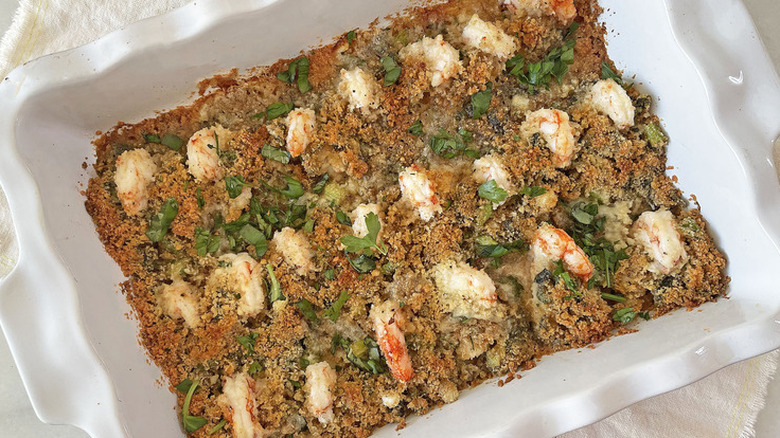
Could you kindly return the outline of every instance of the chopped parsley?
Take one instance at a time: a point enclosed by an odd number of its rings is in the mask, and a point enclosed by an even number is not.
[[[422,128],[422,124],[421,120],[418,120],[412,124],[406,131],[413,135],[418,136],[422,135],[423,131]]]
[[[185,378],[185,379],[175,386],[176,390],[180,392],[181,393],[186,394],[189,390],[192,385],[193,385],[193,381],[187,378]]]
[[[529,186],[522,189],[521,193],[532,198],[545,194],[547,191],[547,189],[543,187],[537,186]]]
[[[225,183],[228,194],[231,199],[238,197],[242,192],[244,186],[249,186],[241,175],[237,175],[235,176],[229,176],[225,178]]]
[[[196,249],[198,256],[203,257],[209,254],[213,254],[219,250],[221,243],[221,236],[217,235],[213,235],[207,230],[197,227],[195,228],[195,243],[194,248]]]
[[[246,348],[249,354],[254,355],[255,351],[254,347],[259,336],[259,334],[255,332],[250,332],[249,336],[239,336],[235,339],[239,344]]]
[[[393,84],[399,79],[401,72],[401,67],[395,62],[393,58],[389,56],[384,56],[386,57],[381,58],[381,63],[385,72],[383,84],[384,87],[387,87]]]
[[[268,251],[268,244],[266,236],[254,226],[250,224],[246,224],[240,229],[239,234],[242,239],[249,244],[255,246],[255,254],[256,258],[260,258]]]
[[[266,267],[269,274],[270,281],[269,294],[270,303],[274,303],[275,301],[284,300],[285,298],[282,292],[280,283],[276,277],[273,268],[272,264],[268,263]]]
[[[171,223],[178,213],[178,205],[175,198],[171,197],[162,204],[160,211],[151,218],[149,227],[145,233],[148,238],[153,242],[158,242],[162,240],[167,233]]]
[[[191,384],[185,397],[182,409],[182,425],[187,433],[193,433],[208,423],[206,419],[202,417],[192,416],[188,414],[192,396],[199,385],[197,382]]]
[[[602,299],[616,302],[621,303],[625,303],[627,299],[623,296],[618,295],[605,292],[601,294]]]
[[[499,258],[511,252],[523,252],[528,249],[528,245],[524,240],[520,239],[505,244],[501,244],[491,237],[486,235],[476,237],[476,251],[478,257],[495,258]]]
[[[597,236],[604,231],[605,217],[598,217],[599,207],[598,203],[580,201],[569,205],[569,212],[574,220],[573,230],[571,234],[577,244],[589,257],[595,268],[594,274],[588,282],[588,288],[592,288],[596,284],[600,284],[605,287],[612,287],[613,277],[619,266],[619,261],[629,258],[624,249],[615,250],[614,243]]]
[[[267,107],[265,112],[259,113],[252,117],[256,118],[261,117],[265,117],[268,122],[276,118],[287,115],[295,106],[291,103],[278,102],[272,104]]]
[[[258,361],[256,359],[250,366],[248,370],[249,374],[252,376],[256,375],[258,373],[264,369],[263,365]]]
[[[343,211],[339,210],[337,211],[336,212],[336,218],[338,222],[344,225],[348,226],[352,226],[352,222],[348,216]]]
[[[323,276],[324,276],[326,280],[332,281],[335,277],[335,270],[332,268],[325,271],[324,270]]]
[[[348,260],[353,269],[359,273],[367,273],[371,272],[375,269],[376,265],[375,261],[369,256],[362,254],[357,257],[353,259],[348,257]]]
[[[212,435],[220,430],[227,424],[227,420],[223,419],[222,420],[218,422],[215,426],[208,430],[208,435]]]
[[[466,145],[472,140],[472,133],[464,129],[459,129],[457,136],[451,135],[441,128],[438,134],[430,138],[430,147],[436,154],[446,158],[453,158],[463,152],[470,151],[477,152],[470,149],[466,149]]]
[[[312,322],[315,323],[319,321],[319,319],[311,303],[306,299],[304,298],[297,302],[296,305],[304,316],[307,319]]]
[[[307,57],[301,57],[289,63],[287,71],[282,71],[276,74],[276,77],[283,82],[288,83],[296,83],[298,88],[301,93],[305,93],[312,89],[308,79],[310,62]],[[268,119],[270,120],[273,118],[269,116]]]
[[[503,189],[498,186],[495,180],[489,180],[479,186],[478,191],[479,197],[486,199],[494,203],[500,203],[504,201],[508,197],[508,193]]]
[[[185,143],[185,141],[179,137],[173,134],[166,134],[161,138],[160,143],[175,151],[180,150]]]
[[[155,134],[143,134],[143,137],[146,142],[153,143],[160,143],[161,139],[159,135]]]
[[[340,240],[345,247],[347,252],[360,253],[366,250],[376,250],[383,254],[387,254],[387,248],[383,241],[377,237],[381,227],[378,216],[372,212],[365,216],[365,221],[368,232],[365,236],[359,237],[352,235],[343,236]]]
[[[355,30],[351,30],[346,34],[348,43],[350,46],[355,39],[356,39],[356,35]]]
[[[305,193],[301,182],[289,176],[285,176],[284,178],[287,184],[286,188],[278,192],[287,197],[292,199],[296,199],[300,197]]]
[[[561,260],[555,261],[555,268],[552,273],[552,275],[561,279],[568,290],[573,293],[568,296],[564,297],[564,299],[581,298],[583,294],[578,290],[577,285],[568,272],[567,273],[563,267],[563,264]]]
[[[492,98],[492,82],[488,82],[486,87],[484,90],[474,93],[471,97],[471,103],[473,112],[472,117],[474,119],[479,119],[488,109],[490,105]]]
[[[619,322],[625,324],[630,322],[635,319],[636,315],[646,320],[650,320],[650,316],[648,312],[637,312],[631,307],[627,308],[619,309],[614,313],[612,317],[613,321]]]
[[[261,150],[261,155],[266,158],[285,164],[289,163],[291,156],[287,150],[280,148],[275,147],[265,143]]]
[[[198,207],[202,210],[205,204],[204,198],[203,198],[201,189],[199,186],[196,190],[196,200]]]
[[[617,74],[616,72],[611,69],[609,65],[606,61],[602,61],[601,66],[601,79],[612,79],[622,87],[625,89],[630,89],[633,85],[633,83],[627,84],[623,81],[622,77]]]
[[[575,22],[571,25],[564,38],[565,40],[562,46],[553,49],[540,61],[533,63],[527,63],[524,57],[519,54],[511,58],[505,63],[509,74],[514,76],[519,80],[521,84],[526,85],[529,93],[533,94],[535,90],[542,86],[549,89],[550,80],[554,77],[560,85],[562,78],[568,71],[568,66],[573,63],[574,53],[573,49],[577,39],[570,39],[576,30],[579,24]]]
[[[345,350],[347,359],[361,370],[369,372],[373,374],[381,374],[387,371],[387,365],[382,357],[377,343],[372,338],[368,337],[357,341],[351,342],[337,333],[332,337],[331,352],[335,354],[336,348],[340,346]]]
[[[325,173],[315,184],[312,188],[312,192],[316,194],[321,194],[323,191],[327,183],[330,179],[329,173]]]
[[[325,316],[330,319],[335,323],[339,316],[341,310],[343,306],[349,298],[350,294],[346,291],[342,291],[338,299],[332,303],[330,307],[325,311]]]

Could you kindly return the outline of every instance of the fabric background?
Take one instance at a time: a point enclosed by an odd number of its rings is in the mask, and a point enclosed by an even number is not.
[[[711,437],[742,438],[754,436],[753,424],[764,403],[768,383],[776,371],[779,354],[775,352],[733,365],[687,387],[640,402],[597,423],[563,435],[564,438],[617,437]],[[188,2],[184,0],[127,1],[107,0],[22,0],[11,26],[0,42],[0,78],[4,76],[15,67],[31,59],[81,45],[135,21],[163,13]],[[29,403],[20,391],[20,381],[4,340],[0,339],[0,371],[10,375],[0,380],[0,428],[4,434],[21,438],[37,436],[84,437],[84,433],[78,429],[34,424]],[[18,256],[18,249],[5,196],[0,190],[0,280],[11,271]]]

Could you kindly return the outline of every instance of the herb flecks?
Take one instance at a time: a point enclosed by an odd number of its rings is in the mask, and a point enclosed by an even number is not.
[[[399,79],[401,72],[401,66],[398,65],[393,58],[389,56],[384,56],[386,57],[381,58],[381,63],[385,72],[383,83],[383,87],[387,87],[395,83]]]
[[[533,63],[527,62],[523,56],[519,54],[513,57],[506,62],[506,66],[509,74],[514,76],[524,85],[528,86],[528,92],[532,94],[540,87],[544,87],[549,89],[549,83],[553,77],[560,85],[563,77],[568,71],[568,66],[573,63],[576,39],[571,39],[579,24],[575,22],[571,26],[564,37],[564,42],[562,46],[552,49],[542,60]]]
[[[295,83],[301,93],[305,93],[312,89],[308,79],[310,62],[307,57],[301,57],[289,63],[287,71],[282,71],[276,74],[276,77],[283,82],[288,83]]]
[[[167,233],[171,223],[178,213],[178,204],[175,198],[171,197],[163,203],[158,213],[151,218],[150,224],[145,234],[153,242],[158,242],[162,240]]]
[[[185,397],[182,409],[182,425],[187,433],[193,433],[208,423],[208,420],[202,417],[192,416],[189,413],[189,409],[192,397],[199,385],[198,382],[193,382],[190,386]]]

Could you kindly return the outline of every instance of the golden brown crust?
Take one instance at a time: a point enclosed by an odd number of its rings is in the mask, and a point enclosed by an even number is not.
[[[96,139],[96,176],[89,181],[85,204],[107,251],[129,279],[121,287],[139,322],[141,342],[173,386],[186,378],[199,382],[189,412],[209,421],[193,436],[231,436],[230,423],[213,435],[206,433],[228,414],[218,401],[224,378],[252,370],[260,424],[274,435],[367,436],[378,427],[456,400],[459,391],[491,378],[531,368],[540,356],[564,349],[585,346],[631,330],[612,318],[627,307],[656,316],[680,307],[694,307],[725,294],[729,279],[724,273],[726,260],[717,248],[698,209],[686,210],[687,203],[666,172],[665,144],[650,143],[643,127],[659,122],[650,110],[651,99],[634,86],[627,91],[636,110],[635,126],[622,130],[587,102],[588,90],[601,76],[602,61],[615,68],[607,56],[597,2],[577,0],[575,57],[562,81],[532,93],[509,74],[497,57],[465,47],[459,33],[474,12],[510,34],[527,62],[536,62],[561,45],[569,25],[549,16],[515,15],[494,0],[454,0],[399,16],[386,28],[373,27],[307,53],[311,91],[304,93],[275,77],[295,60],[282,60],[242,78],[236,70],[198,83],[199,97],[192,103],[134,124],[119,123]],[[651,255],[629,235],[624,242],[626,258],[611,275],[611,285],[578,283],[577,297],[558,274],[531,272],[532,254],[517,241],[531,243],[540,224],[547,222],[574,234],[578,225],[570,209],[588,201],[610,207],[626,201],[630,222],[647,210],[671,210],[688,258],[679,270],[664,276],[650,271]],[[349,361],[344,347],[332,340],[337,334],[351,342],[375,336],[369,309],[389,298],[397,301],[406,322],[403,329],[415,376],[407,383],[398,383],[388,373],[372,374]],[[232,207],[224,180],[196,181],[189,172],[186,146],[176,152],[143,136],[173,134],[185,140],[198,130],[220,124],[234,134],[219,145],[223,174],[242,177],[252,188],[253,204]],[[495,284],[504,316],[496,320],[451,316],[432,272],[444,262],[464,262],[487,273]],[[228,285],[207,282],[214,271],[229,267],[219,255],[240,252],[256,255],[256,247],[243,241],[238,230],[247,223],[267,233],[268,251],[257,260],[266,295],[264,310],[246,318],[237,311],[241,294]],[[495,208],[479,196],[470,155],[443,158],[430,150],[430,140],[443,131],[480,156],[498,156],[516,188],[544,187],[549,196],[533,198],[520,192]],[[354,232],[341,216],[363,203],[377,203],[387,255],[374,251],[375,267],[362,274],[352,267],[339,239]],[[146,148],[158,168],[148,189],[149,207],[137,216],[127,216],[120,205],[115,183],[116,158],[126,150]],[[259,115],[277,101],[315,110],[317,124],[306,152],[284,164],[260,155],[264,146],[285,148],[287,127],[283,117],[270,121]],[[544,107],[567,111],[577,140],[572,165],[557,169],[551,149],[523,126],[526,114]],[[461,53],[462,72],[438,87],[432,87],[424,62],[400,62],[398,52],[410,43],[440,34]],[[334,422],[323,424],[304,406],[308,396],[302,388],[306,363],[327,362],[335,369]],[[397,174],[413,164],[425,169],[443,209],[428,222],[402,197]],[[356,67],[370,73],[381,87],[376,109],[351,109],[337,90],[341,70]],[[192,285],[201,323],[194,328],[160,306],[162,286],[181,279]],[[311,269],[303,272],[288,260],[283,244],[271,239],[283,226],[294,227],[312,249]],[[145,234],[152,218],[169,197],[177,200],[178,212],[163,240],[153,243]],[[476,238],[487,236],[520,249],[497,261],[476,255]],[[397,83],[382,88],[382,56],[391,56],[403,67]],[[470,95],[489,87],[493,87],[489,112],[475,120]],[[279,194],[287,176],[299,180],[307,194],[293,201]],[[196,248],[196,231],[218,237],[219,248],[208,254]],[[350,294],[335,324],[324,313],[345,291]],[[284,298],[271,305],[269,270],[278,278]],[[305,316],[297,305],[305,300],[316,310],[316,322]],[[331,179],[320,194],[312,191],[325,173]],[[626,298],[621,304],[602,297],[603,291]],[[418,119],[423,126],[421,136],[407,131]],[[251,339],[252,351],[236,340]],[[471,140],[463,140],[458,130],[469,131]]]

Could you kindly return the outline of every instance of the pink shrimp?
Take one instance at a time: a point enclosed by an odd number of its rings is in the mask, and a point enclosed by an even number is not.
[[[536,232],[533,242],[533,246],[534,256],[549,257],[562,260],[570,272],[578,277],[583,281],[587,281],[592,275],[594,267],[585,253],[566,232],[549,224],[545,223]]]
[[[314,111],[310,109],[298,109],[290,112],[287,117],[286,121],[288,126],[288,131],[286,143],[286,147],[292,157],[297,157],[304,153],[311,140],[315,127],[316,120]]]
[[[404,383],[409,381],[413,377],[414,373],[410,357],[409,357],[404,335],[401,329],[403,323],[403,319],[402,315],[399,311],[399,305],[395,301],[389,300],[378,306],[374,306],[371,312],[378,344],[381,350],[384,355],[392,376],[397,380]]]
[[[403,198],[407,199],[418,211],[421,218],[425,221],[429,221],[436,213],[440,213],[442,210],[438,197],[435,191],[435,185],[430,181],[425,173],[421,171],[417,165],[413,164],[405,170],[399,174],[399,182]]]

